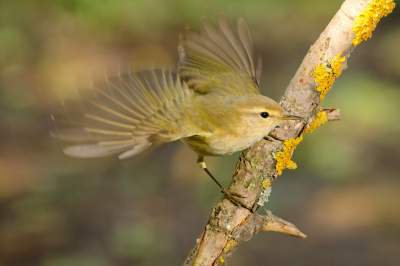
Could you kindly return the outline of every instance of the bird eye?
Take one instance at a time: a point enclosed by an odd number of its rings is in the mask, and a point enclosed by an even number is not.
[[[269,113],[267,112],[261,112],[260,115],[262,118],[268,118],[269,117]]]

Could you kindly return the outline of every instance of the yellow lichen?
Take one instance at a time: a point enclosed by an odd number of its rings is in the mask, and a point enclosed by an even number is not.
[[[223,253],[227,253],[233,250],[234,247],[235,249],[236,245],[237,247],[238,241],[234,239],[229,239],[231,240],[228,240],[225,246],[223,251],[225,252]]]
[[[346,60],[346,57],[341,55],[343,54],[341,53],[340,53],[336,55],[330,63],[331,68],[333,73],[335,74],[336,78],[340,76],[342,73],[342,68],[343,64]]]
[[[297,168],[297,164],[291,159],[294,151],[297,145],[303,140],[303,136],[299,136],[299,137],[286,140],[283,143],[283,149],[275,154],[276,165],[275,168],[278,176],[282,174],[284,169],[295,169]]]
[[[285,169],[297,169],[297,164],[292,160],[292,156],[296,147],[303,139],[303,135],[298,136],[300,137],[289,139],[284,141],[282,150],[276,153],[275,156],[276,163],[275,168],[278,176],[282,174]],[[324,124],[328,121],[328,115],[326,111],[319,111],[315,116],[312,122],[308,125],[304,131],[304,133],[311,133]],[[264,179],[262,182],[262,186],[264,190],[271,187],[271,183],[270,179]]]
[[[223,254],[226,254],[230,252],[238,245],[238,241],[234,239],[229,239],[225,245],[225,246],[223,250]],[[220,255],[218,259],[218,263],[220,264],[224,264],[225,262],[224,256],[222,255]]]
[[[320,100],[322,101],[330,89],[337,78],[341,75],[342,71],[343,64],[346,60],[346,57],[339,53],[330,61],[326,64],[321,64],[316,67],[312,74],[317,85],[315,89],[320,92]],[[303,139],[302,134],[299,137],[286,140],[283,143],[283,149],[275,154],[276,165],[275,166],[276,172],[278,176],[282,174],[284,169],[296,169],[297,165],[291,158],[296,147]],[[312,122],[308,126],[305,130],[306,133],[310,133],[320,126],[328,121],[327,113],[323,111],[317,114]]]
[[[355,35],[354,39],[352,40],[352,44],[355,46],[359,44],[364,41],[368,40],[371,36],[377,25],[380,20],[392,12],[395,6],[394,0],[372,0],[364,9],[355,19],[353,26],[353,31]]]
[[[262,184],[262,187],[264,190],[271,187],[271,180],[268,178],[264,178],[262,181],[261,186]]]
[[[331,88],[336,79],[341,75],[342,71],[342,64],[346,61],[346,57],[339,53],[327,64],[319,64],[313,71],[312,75],[317,85],[315,89],[320,92],[320,100],[322,101]]]
[[[328,121],[328,117],[327,112],[323,111],[321,111],[317,113],[312,122],[308,125],[304,131],[304,132],[308,133],[312,133],[313,132],[319,127],[326,123]]]

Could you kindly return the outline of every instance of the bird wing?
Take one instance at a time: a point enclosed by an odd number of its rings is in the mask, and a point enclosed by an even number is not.
[[[143,151],[156,144],[175,140],[185,136],[183,121],[184,107],[191,98],[193,93],[181,79],[168,71],[161,70],[159,71],[150,71],[139,73],[131,73],[123,74],[110,78],[101,86],[95,89],[91,95],[83,98],[78,107],[68,108],[67,105],[61,115],[52,116],[56,126],[52,133],[56,137],[71,142],[76,143],[66,147],[63,151],[69,156],[84,158],[100,157],[119,153],[119,159],[128,158]]]
[[[259,87],[261,64],[256,68],[253,56],[253,45],[251,35],[248,27],[246,23],[243,19],[239,19],[237,23],[237,33],[233,32],[226,21],[220,19],[219,26],[217,29],[209,25],[204,25],[202,33],[190,33],[182,40],[179,49],[179,73],[182,78],[187,81],[190,88],[201,94],[206,94],[213,93],[221,95],[244,95],[259,94]]]

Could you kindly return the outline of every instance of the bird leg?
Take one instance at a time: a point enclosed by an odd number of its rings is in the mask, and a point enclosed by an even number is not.
[[[203,156],[199,156],[197,162],[199,165],[207,174],[216,184],[222,192],[225,190],[223,186],[221,184],[213,175],[209,170],[207,167],[206,162],[205,164],[204,158]]]
[[[248,209],[249,208],[245,206],[235,198],[238,198],[236,197],[243,198],[243,196],[231,193],[225,188],[221,185],[221,184],[208,169],[203,156],[199,156],[197,162],[198,164],[207,174],[216,184],[219,188],[220,190],[226,197],[228,199],[234,204]]]

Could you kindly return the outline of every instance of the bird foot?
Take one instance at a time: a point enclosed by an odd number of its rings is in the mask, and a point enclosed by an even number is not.
[[[227,190],[228,189],[224,189],[220,191],[224,194],[224,195],[226,199],[227,199],[237,206],[239,206],[251,210],[241,202],[238,198],[242,199],[245,198],[244,196],[236,193],[232,193]]]
[[[264,139],[265,140],[272,142],[276,141],[280,141],[280,142],[284,141],[284,140],[277,137],[276,136],[268,135],[269,136],[265,136]]]

